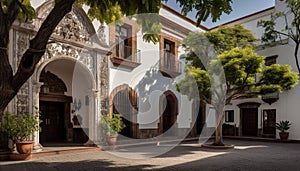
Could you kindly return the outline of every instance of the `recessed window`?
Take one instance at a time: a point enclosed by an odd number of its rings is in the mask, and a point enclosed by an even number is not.
[[[234,110],[226,110],[225,113],[225,122],[234,122]]]
[[[167,69],[171,70],[172,68],[172,63],[174,63],[175,59],[175,43],[171,41],[165,39],[164,42],[164,67]]]
[[[131,27],[128,25],[123,25],[121,26],[116,26],[116,44],[116,55],[117,57],[126,59],[131,58],[132,54],[132,40],[130,34],[131,36]]]
[[[120,67],[125,68],[131,70],[137,67],[141,64],[140,61],[140,50],[137,49],[137,44],[135,31],[137,30],[137,24],[133,23],[129,20],[127,20],[129,21],[120,26],[112,26],[110,27],[110,31],[112,36],[110,36],[110,41],[113,42],[112,53],[111,57],[110,58],[112,63],[114,67]]]
[[[268,66],[273,65],[271,64],[276,64],[277,63],[277,59],[278,55],[273,55],[275,56],[270,56],[265,58],[265,65]]]

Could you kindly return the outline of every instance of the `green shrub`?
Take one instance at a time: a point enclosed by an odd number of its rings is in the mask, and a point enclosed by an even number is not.
[[[7,112],[3,115],[2,123],[1,121],[0,126],[0,131],[3,133],[8,136],[8,138],[13,140],[14,141],[22,141],[29,140],[30,136],[31,135],[32,135],[34,131],[40,131],[40,129],[39,125],[42,121],[38,118],[39,114],[39,112],[38,112],[34,114],[26,114],[18,115],[13,113]]]
[[[116,136],[121,132],[124,127],[125,129],[125,125],[121,117],[121,114],[115,114],[109,115],[111,114],[106,114],[101,116],[101,120],[100,122],[102,130],[108,136]]]

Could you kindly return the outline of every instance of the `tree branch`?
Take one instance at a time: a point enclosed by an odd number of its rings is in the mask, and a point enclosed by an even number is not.
[[[12,0],[12,1],[8,8],[6,18],[6,23],[9,31],[9,28],[10,30],[12,24],[16,19],[18,15],[19,9],[20,7],[18,3],[22,3],[23,0],[21,1],[16,0]]]
[[[4,14],[2,6],[2,3],[0,3],[0,19],[4,18]]]
[[[35,36],[30,42],[29,49],[27,49],[25,53],[24,53],[20,62],[20,64],[16,73],[13,78],[13,83],[12,85],[14,90],[17,91],[30,77],[33,73],[37,64],[40,60],[45,52],[47,44],[48,41],[53,32],[56,27],[66,14],[70,12],[72,8],[72,6],[75,1],[76,0],[63,0],[57,2],[43,23]]]

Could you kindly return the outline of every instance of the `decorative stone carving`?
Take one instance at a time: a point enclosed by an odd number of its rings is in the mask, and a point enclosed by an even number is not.
[[[58,58],[63,56],[73,58],[77,60],[87,66],[92,73],[95,74],[95,68],[96,54],[94,51],[77,47],[63,43],[51,43],[47,45],[47,49],[41,61],[42,62],[46,61],[53,58]]]
[[[44,70],[41,74],[39,82],[43,82],[45,84],[43,85],[42,86],[42,90],[40,90],[44,93],[54,93],[65,94],[63,93],[67,91],[67,88],[64,82],[58,77],[54,74],[49,71],[45,72]],[[43,92],[46,87],[49,91],[47,92]]]
[[[92,29],[87,27],[91,24],[85,23],[88,22],[84,20],[87,20],[83,18],[81,13],[78,7],[73,7],[71,12],[66,15],[60,22],[53,32],[52,37],[57,37],[61,38],[65,40],[69,40],[86,44],[91,44],[90,39],[92,36]],[[38,19],[35,19],[36,27],[38,29],[49,14],[51,9],[51,8],[48,9],[43,11],[43,12],[39,17]]]
[[[29,96],[29,81],[27,81],[21,88],[18,93],[16,97],[16,104],[17,110],[17,114],[28,114],[29,112],[29,98],[28,100]]]
[[[58,25],[54,31],[53,34],[54,36],[58,36],[64,39],[69,40],[73,40],[73,41],[85,43],[89,41],[91,36],[89,34],[86,30],[84,26],[82,24],[78,19],[76,15],[72,12],[66,15]]]
[[[97,31],[97,35],[99,39],[102,43],[106,44],[105,28],[105,26],[101,24],[98,29]]]
[[[101,114],[105,114],[109,113],[109,97],[108,93],[109,83],[108,77],[109,78],[108,60],[108,56],[101,56],[100,67],[100,94],[101,102],[100,106],[101,110]]]
[[[13,54],[12,67],[15,74],[16,70],[17,72],[18,66],[23,55],[23,54],[28,47],[29,45],[29,36],[31,36],[27,33],[19,31],[14,31],[13,33],[14,39],[13,39],[15,42],[13,46]],[[14,109],[17,114],[22,114],[29,113],[29,81],[27,81],[20,89],[15,98],[14,99],[15,105]]]
[[[16,46],[14,50],[14,53],[17,53],[13,56],[15,56],[14,70],[14,72],[16,72],[19,64],[24,52],[26,51],[29,46],[29,34],[24,32],[22,32],[18,31],[20,32],[15,32],[14,36],[15,36],[16,39],[17,37],[17,41]]]

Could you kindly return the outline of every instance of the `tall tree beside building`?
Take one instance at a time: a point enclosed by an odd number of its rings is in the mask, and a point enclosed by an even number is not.
[[[220,146],[224,145],[222,141],[222,127],[224,116],[224,107],[233,100],[245,97],[258,97],[265,94],[276,92],[281,92],[293,88],[298,82],[298,74],[291,71],[291,67],[287,65],[272,64],[274,65],[264,67],[264,61],[265,57],[258,55],[255,51],[253,41],[255,40],[251,32],[239,25],[231,27],[222,27],[215,31],[204,33],[191,33],[184,41],[184,46],[188,51],[187,59],[189,64],[185,70],[186,72],[185,78],[177,84],[177,88],[182,94],[187,95],[190,99],[195,96],[195,92],[191,88],[193,84],[197,84],[200,99],[213,106],[216,111],[216,131],[214,145]]]

